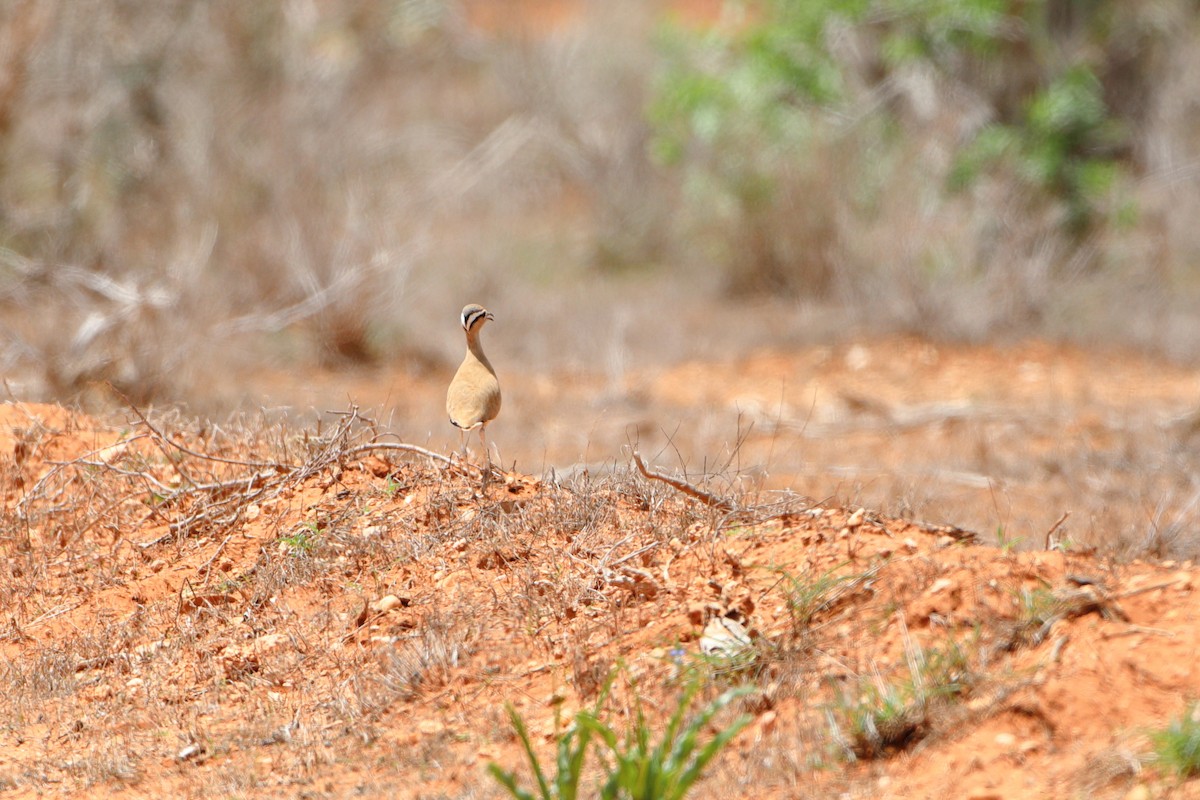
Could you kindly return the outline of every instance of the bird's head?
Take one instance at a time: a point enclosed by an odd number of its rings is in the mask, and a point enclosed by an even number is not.
[[[478,304],[469,304],[462,309],[461,316],[461,322],[463,329],[469,333],[477,331],[481,328],[485,321],[494,320],[493,314]]]

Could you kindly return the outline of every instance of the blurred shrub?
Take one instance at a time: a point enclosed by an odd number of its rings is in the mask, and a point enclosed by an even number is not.
[[[215,375],[277,355],[294,362],[362,363],[406,349],[423,361],[438,349],[413,341],[432,319],[453,319],[465,286],[482,295],[506,290],[521,298],[521,280],[558,271],[563,260],[589,263],[604,272],[658,261],[668,237],[672,184],[649,165],[644,107],[655,54],[647,36],[657,9],[638,0],[589,4],[580,25],[524,36],[513,15],[537,13],[536,2],[498,14],[489,3],[448,0],[334,0],[324,3],[224,0],[83,0],[67,3],[0,2],[0,365],[39,375],[25,394],[70,397],[107,381],[139,400],[210,389]],[[554,254],[528,259],[530,231],[553,227],[562,246],[532,250]],[[416,292],[455,294],[437,313],[409,297]],[[481,20],[505,26],[495,31],[472,26]]]
[[[1011,174],[1062,203],[1064,209],[1063,228],[1071,234],[1082,236],[1104,220],[1109,211],[1107,200],[1123,167],[1114,154],[1125,144],[1121,125],[1109,115],[1102,96],[1102,89],[1095,75],[1086,67],[1076,66],[1032,97],[1022,120],[1017,124],[996,123],[988,126],[961,152],[949,179],[953,188],[965,188],[974,183],[982,170],[992,167],[1007,169]]]
[[[758,3],[727,3],[725,23],[709,31],[669,26],[661,36],[666,60],[650,112],[656,133],[651,147],[659,162],[680,171],[688,193],[678,239],[694,256],[724,268],[733,289],[761,289],[822,297],[838,291],[883,302],[871,309],[929,331],[982,334],[998,325],[1024,326],[1046,314],[1049,281],[1075,277],[1097,264],[1097,237],[1108,236],[1114,223],[1134,220],[1130,193],[1141,150],[1133,137],[1149,112],[1168,50],[1185,46],[1171,20],[1188,21],[1186,2],[1171,11],[1110,1],[1083,3],[1062,0],[766,0]],[[988,308],[956,317],[951,308],[967,293]]]
[[[105,380],[138,399],[185,393],[242,360],[252,363],[272,347],[310,353],[330,363],[371,361],[404,324],[404,291],[441,211],[462,192],[462,182],[447,180],[429,165],[457,162],[498,114],[477,86],[484,83],[460,22],[440,0],[316,4],[225,0],[81,0],[67,4],[17,0],[0,6],[0,73],[13,78],[0,91],[0,318],[9,347],[4,359],[43,371],[41,393],[67,397]],[[281,330],[307,335],[279,338]],[[463,88],[476,98],[463,104]]]
[[[1200,196],[1191,191],[1200,118],[1200,33],[1190,0],[1125,5],[1112,0],[768,0],[729,4],[718,25],[662,27],[657,51],[647,39],[667,2],[581,2],[578,24],[530,35],[483,33],[468,22],[472,13],[509,20],[486,0],[332,0],[325,2],[210,0],[11,0],[0,4],[0,365],[6,375],[38,373],[26,395],[69,397],[107,380],[135,398],[181,397],[267,355],[344,365],[421,349],[415,335],[460,307],[462,287],[524,304],[531,317],[553,307],[528,289],[554,292],[583,275],[572,265],[588,263],[602,276],[647,265],[714,266],[731,290],[833,298],[885,324],[971,336],[1054,321],[1072,296],[1075,310],[1105,306],[1106,294],[1057,292],[1063,281],[1114,275],[1147,294],[1164,285],[1200,287],[1192,266],[1200,256]],[[1162,313],[1138,326],[1187,351]]]

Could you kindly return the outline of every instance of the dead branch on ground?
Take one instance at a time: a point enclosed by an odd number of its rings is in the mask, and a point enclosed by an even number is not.
[[[703,490],[687,482],[647,468],[642,459],[638,450],[634,449],[631,454],[640,473],[648,479],[661,481],[681,492],[700,501],[706,505],[726,511],[736,511],[735,503]]]

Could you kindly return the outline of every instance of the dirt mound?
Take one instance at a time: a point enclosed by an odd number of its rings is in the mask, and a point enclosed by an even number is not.
[[[651,713],[669,713],[684,681],[703,680],[707,692],[745,683],[757,688],[741,705],[756,718],[714,765],[697,795],[955,797],[1122,796],[1140,781],[1155,794],[1175,784],[1145,770],[1146,734],[1179,715],[1197,683],[1196,572],[1191,563],[1114,564],[1094,554],[1059,550],[1019,553],[974,544],[972,534],[781,495],[739,499],[734,511],[714,509],[630,470],[557,481],[503,473],[488,480],[467,464],[376,446],[370,426],[350,411],[334,430],[228,429],[163,420],[103,422],[53,406],[0,407],[0,462],[5,506],[0,579],[4,598],[0,783],[14,797],[82,790],[164,795],[458,797],[491,790],[486,763],[521,764],[521,754],[502,707],[511,703],[546,749],[571,712],[594,703],[607,676],[618,675],[608,712],[620,720],[635,690]]]

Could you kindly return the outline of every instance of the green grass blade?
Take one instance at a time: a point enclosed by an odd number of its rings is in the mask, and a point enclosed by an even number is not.
[[[597,718],[588,712],[580,712],[576,718],[577,724],[585,727],[601,739],[610,750],[616,751],[618,745],[616,732],[610,727],[606,725]]]
[[[487,764],[487,770],[497,782],[507,789],[511,796],[517,800],[538,800],[532,794],[518,786],[513,773],[502,769],[495,762]]]
[[[521,717],[511,705],[505,705],[508,715],[522,745],[541,792],[542,800],[553,800],[548,783],[532,745],[527,729]]]
[[[592,734],[590,729],[579,724],[577,719],[571,730],[560,740],[558,755],[558,773],[556,777],[556,787],[558,800],[575,800],[578,794],[578,788],[582,775],[583,765]]]
[[[736,719],[728,726],[717,734],[700,752],[692,763],[684,772],[680,778],[671,797],[681,799],[700,776],[703,770],[712,759],[719,752],[752,721],[753,717],[747,714],[743,714]]]

